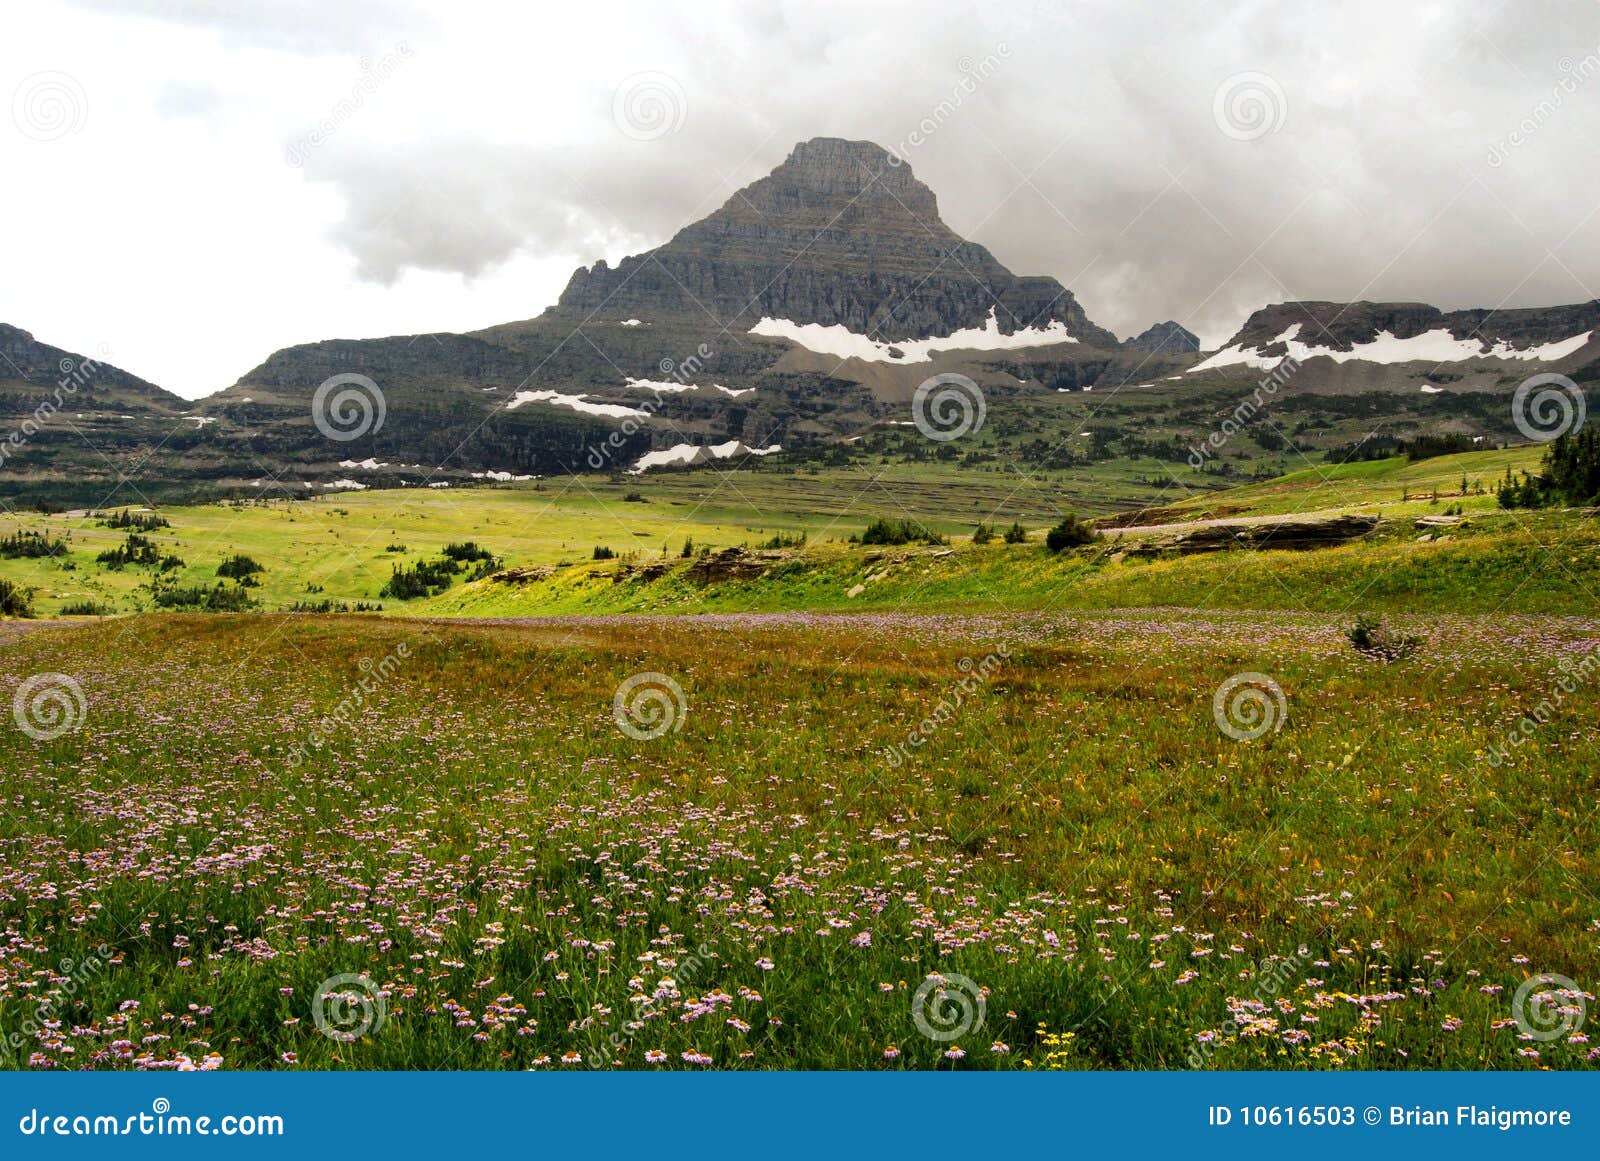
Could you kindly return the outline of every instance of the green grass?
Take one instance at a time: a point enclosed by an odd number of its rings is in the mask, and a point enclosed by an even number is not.
[[[725,1068],[1585,1067],[1585,1043],[1518,1040],[1512,996],[1534,972],[1600,979],[1593,690],[1585,684],[1499,766],[1485,758],[1598,635],[1593,621],[1423,616],[1402,621],[1429,641],[1414,661],[1384,668],[1350,651],[1331,616],[1157,612],[1134,614],[580,621],[506,627],[358,618],[150,616],[14,635],[0,646],[0,701],[31,674],[68,674],[83,692],[79,728],[48,740],[0,729],[0,890],[9,937],[0,988],[0,1032],[21,1031],[46,999],[59,1025],[24,1036],[16,1065],[111,1068],[214,1058],[225,1068],[561,1068],[564,1053],[638,1068],[694,1052]],[[1213,720],[1212,692],[1237,673],[1263,673],[1283,691],[1282,730],[1238,742]],[[349,1043],[319,1035],[313,1017],[325,979],[358,976],[386,995],[386,1021]],[[612,719],[618,684],[641,671],[666,675],[683,691],[675,730],[640,740]],[[944,1042],[918,1031],[912,995],[937,971],[951,989],[984,988],[984,1020]]]
[[[1388,520],[1383,532],[1357,545],[1307,554],[1267,553],[1177,561],[1115,560],[1112,545],[1053,558],[1042,552],[1039,533],[1067,511],[1106,512],[1121,478],[1091,474],[1072,483],[931,465],[900,465],[875,478],[854,469],[820,469],[817,474],[682,472],[618,481],[584,477],[516,487],[351,492],[309,499],[161,508],[172,527],[147,533],[163,554],[176,554],[187,566],[163,578],[180,585],[213,584],[220,562],[242,551],[266,566],[250,596],[265,610],[282,610],[301,602],[375,603],[393,568],[435,557],[451,541],[474,540],[497,554],[505,566],[555,568],[550,578],[519,585],[458,583],[438,598],[383,604],[388,615],[498,616],[572,612],[984,607],[999,595],[1034,608],[1175,604],[1207,607],[1342,610],[1364,601],[1377,608],[1585,612],[1596,584],[1593,524],[1572,513],[1503,513],[1489,494],[1458,495],[1461,476],[1492,483],[1509,467],[1536,465],[1538,451],[1526,448],[1452,456],[1411,465],[1399,459],[1323,467],[1174,504],[1162,510],[1168,520],[1317,511],[1371,511]],[[36,590],[34,609],[45,617],[88,601],[120,613],[151,608],[152,569],[106,570],[94,558],[125,538],[84,515],[0,515],[0,534],[38,529],[69,544],[67,558],[0,560],[0,576]],[[803,532],[809,542],[766,579],[704,587],[688,581],[680,550],[687,539],[700,551],[750,545]],[[953,554],[874,550],[845,543],[879,516],[916,521],[955,539]],[[964,538],[981,519],[1004,527],[1015,518],[1036,531],[1028,546],[973,545]],[[1461,507],[1469,525],[1419,545],[1411,520]],[[655,560],[672,566],[665,579],[613,583],[619,572]],[[590,559],[597,544],[619,553],[620,562],[598,565]]]

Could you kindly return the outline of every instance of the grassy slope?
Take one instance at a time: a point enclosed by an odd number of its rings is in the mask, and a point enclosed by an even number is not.
[[[296,501],[161,509],[173,525],[153,537],[188,562],[180,583],[213,583],[216,564],[234,552],[247,552],[268,567],[256,596],[268,610],[303,600],[373,601],[395,564],[432,556],[450,541],[477,540],[510,565],[567,565],[549,579],[516,587],[489,581],[457,586],[434,600],[386,604],[391,615],[499,616],[575,612],[981,607],[1003,601],[1016,607],[1107,607],[1161,604],[1233,608],[1521,610],[1585,612],[1598,591],[1595,527],[1573,513],[1502,513],[1491,495],[1457,495],[1461,478],[1489,485],[1509,467],[1535,466],[1538,448],[1448,456],[1412,465],[1398,459],[1309,469],[1276,480],[1194,498],[1166,509],[1168,519],[1310,511],[1374,511],[1389,519],[1382,532],[1357,544],[1309,553],[1233,553],[1176,560],[1115,560],[1111,545],[1051,559],[1038,544],[974,546],[958,536],[950,553],[913,549],[872,550],[843,543],[876,515],[910,516],[953,534],[998,511],[1039,530],[1072,502],[1059,483],[930,465],[899,465],[879,479],[845,468],[798,474],[687,472],[616,483],[589,477],[517,487],[353,492]],[[51,561],[0,560],[0,575],[38,588],[37,611],[49,615],[71,600],[94,599],[124,612],[149,605],[148,570],[105,571],[93,557],[122,538],[83,516],[0,515],[0,532],[33,527],[70,540],[72,572]],[[765,579],[704,588],[687,580],[679,551],[686,538],[700,547],[756,546],[777,533],[806,532],[811,544]],[[596,543],[643,562],[666,556],[674,571],[659,581],[612,583],[622,565],[588,561]],[[1411,519],[1461,504],[1469,525],[1420,544]],[[1089,475],[1074,499],[1105,500],[1120,486],[1113,478]],[[649,502],[624,501],[635,490]]]

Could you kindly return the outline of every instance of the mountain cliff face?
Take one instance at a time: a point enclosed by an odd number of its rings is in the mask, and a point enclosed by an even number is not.
[[[1502,358],[1566,342],[1589,332],[1600,332],[1600,300],[1568,306],[1500,310],[1472,309],[1447,312],[1422,303],[1343,303],[1315,301],[1278,303],[1255,312],[1226,346],[1247,350],[1265,350],[1278,343],[1285,332],[1297,326],[1296,339],[1321,351],[1360,355],[1384,334],[1398,340],[1413,340],[1432,334],[1441,342],[1478,343],[1482,357],[1493,357],[1498,348]],[[1470,353],[1462,347],[1463,358]]]
[[[802,324],[836,325],[889,342],[940,336],[985,325],[992,311],[1003,334],[1060,322],[1080,343],[1115,349],[1116,338],[1090,322],[1072,295],[1053,278],[1014,276],[986,248],[961,238],[940,219],[935,194],[884,149],[869,142],[819,138],[800,144],[775,171],[740,191],[712,215],[683,229],[662,247],[625,259],[614,269],[603,262],[576,272],[558,302],[561,312],[623,319],[714,314],[722,325],[746,331],[764,317]]]
[[[104,407],[124,412],[170,414],[188,410],[189,404],[178,396],[106,362],[39,342],[30,332],[0,322],[0,399],[5,405],[0,414],[17,409],[32,410],[29,400],[53,400],[58,391],[75,411]]]
[[[1144,352],[1174,355],[1196,355],[1201,349],[1198,337],[1173,320],[1152,326],[1138,336],[1129,339],[1122,345],[1125,349]]]

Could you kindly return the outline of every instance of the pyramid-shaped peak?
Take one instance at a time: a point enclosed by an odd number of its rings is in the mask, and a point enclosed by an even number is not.
[[[1063,323],[1075,340],[1115,348],[1116,338],[1090,323],[1068,290],[1049,277],[1016,277],[981,245],[963,239],[941,220],[934,193],[885,148],[870,141],[817,137],[797,144],[777,168],[737,192],[712,214],[681,229],[668,243],[610,268],[602,263],[575,273],[557,307],[590,318],[598,312],[621,318],[712,317],[722,325],[747,330],[765,317],[797,324],[837,325],[889,342],[939,336],[987,326],[993,314],[1002,333]]]

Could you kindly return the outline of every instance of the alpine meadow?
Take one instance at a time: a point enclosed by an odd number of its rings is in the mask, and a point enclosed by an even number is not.
[[[1318,14],[1315,49],[1294,7],[1030,5],[610,6],[567,14],[389,3],[43,6],[0,51],[13,111],[0,148],[17,200],[0,309],[0,1053],[6,1072],[1034,1072],[1446,1074],[1591,1073],[1600,947],[1600,438],[1586,400],[1600,384],[1600,230],[1594,169],[1600,9],[1556,2],[1540,19],[1478,2]],[[703,1090],[659,1100],[810,1106],[784,1089]],[[925,1104],[957,1097],[861,1088],[861,1106]],[[1261,1088],[1213,1107],[1252,1126]]]

